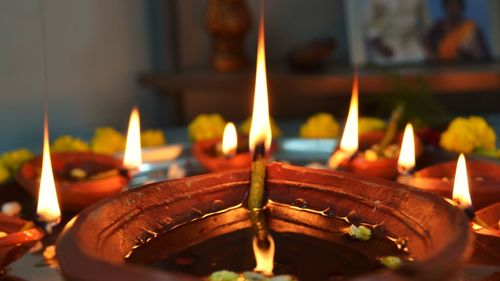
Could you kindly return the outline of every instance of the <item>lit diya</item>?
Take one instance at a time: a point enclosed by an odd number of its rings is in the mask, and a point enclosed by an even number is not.
[[[3,274],[3,269],[26,253],[30,249],[45,235],[32,223],[21,219],[17,217],[9,216],[0,213],[0,278]]]
[[[67,280],[89,281],[112,280],[312,280],[343,280],[359,277],[365,280],[447,280],[460,268],[471,238],[467,219],[461,211],[435,195],[395,183],[333,171],[303,168],[278,163],[266,164],[266,154],[271,144],[271,136],[267,103],[267,87],[261,87],[265,81],[263,20],[259,28],[259,47],[254,112],[267,112],[258,118],[254,115],[249,141],[253,156],[252,168],[226,171],[146,185],[104,200],[86,209],[71,222],[58,241],[58,258],[62,273]]]
[[[474,206],[479,209],[495,203],[500,202],[500,165],[494,162],[482,161],[469,161],[467,164],[468,172],[470,177],[471,195]],[[451,198],[452,194],[453,180],[456,165],[457,161],[452,161],[426,167],[416,172],[409,182],[409,184],[430,192],[432,192],[446,198]]]
[[[36,157],[22,166],[17,176],[17,182],[35,197],[39,194],[38,187],[44,179],[44,167],[50,164],[50,171],[54,178],[57,191],[62,208],[66,211],[78,211],[102,199],[123,191],[127,186],[130,179],[130,174],[142,164],[141,153],[139,115],[138,109],[134,108],[131,113],[126,145],[126,150],[123,161],[107,155],[85,152],[67,152],[50,154],[47,118],[45,122],[44,144],[43,155]]]
[[[445,280],[460,268],[471,236],[467,219],[462,212],[434,195],[394,183],[336,172],[290,166],[276,163],[267,166],[266,191],[268,200],[266,207],[268,232],[272,235],[275,247],[273,274],[286,274],[295,276],[300,280],[327,280],[331,278],[352,278],[363,275],[371,280],[388,280],[392,278],[419,280]],[[251,174],[249,170],[233,170],[148,185],[104,200],[84,210],[62,236],[57,245],[58,257],[62,272],[67,280],[200,280],[222,269],[240,272],[253,269],[256,265],[253,250],[252,212],[242,206],[248,192]],[[380,261],[385,261],[392,256],[399,267],[396,271],[384,269]],[[354,238],[348,232],[363,238],[363,228],[369,229],[372,236],[365,241]]]
[[[221,171],[230,169],[251,167],[252,157],[248,147],[247,142],[239,140],[237,134],[235,126],[231,121],[225,127],[222,141],[219,139],[200,141],[195,142],[192,149],[193,154],[203,167],[210,171]]]
[[[398,174],[398,156],[401,146],[403,135],[397,133],[398,124],[403,112],[403,106],[397,107],[391,115],[388,127],[385,133],[379,132],[373,132],[361,135],[358,141],[358,78],[355,74],[353,85],[352,96],[348,115],[340,144],[328,160],[328,166],[333,169],[339,169],[358,174],[389,179],[395,179]],[[419,139],[416,137],[414,141],[416,146],[417,155],[420,155],[423,149]],[[358,151],[360,147],[363,151]]]
[[[455,177],[453,188],[453,200],[460,208],[464,210],[467,215],[471,220],[472,229],[476,235],[475,236],[474,251],[469,263],[485,265],[493,265],[500,266],[500,202],[489,206],[478,211],[474,212],[469,185],[468,170],[466,164],[465,158],[462,153],[457,162]]]

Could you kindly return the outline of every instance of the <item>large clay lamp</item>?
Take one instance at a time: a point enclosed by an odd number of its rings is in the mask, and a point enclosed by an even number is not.
[[[500,202],[480,210],[474,214],[471,196],[469,189],[469,179],[467,174],[467,170],[465,158],[463,154],[458,158],[453,189],[453,200],[457,203],[460,208],[464,210],[471,219],[471,224],[472,230],[476,233],[473,254],[469,262],[475,264],[500,266],[500,224]]]
[[[193,146],[193,154],[200,163],[209,171],[221,171],[230,169],[250,167],[252,159],[249,151],[247,147],[241,146],[237,134],[234,124],[231,122],[225,126],[222,143],[220,139],[201,141],[196,142]]]
[[[141,249],[141,241],[154,241],[158,235],[166,235],[165,244],[159,243],[144,254],[143,259],[153,258],[159,255],[178,252],[188,247],[222,235],[250,227],[249,212],[240,205],[247,193],[250,182],[250,170],[244,169],[203,175],[179,180],[156,183],[121,194],[89,207],[80,214],[72,227],[67,229],[58,242],[58,259],[65,279],[83,281],[116,280],[201,280],[197,277],[184,275],[170,271],[161,271],[127,263],[125,257],[135,250]],[[361,280],[445,280],[459,270],[461,263],[464,259],[471,235],[468,221],[461,211],[434,195],[398,184],[349,174],[277,164],[272,164],[267,167],[266,185],[269,199],[280,204],[294,204],[299,197],[312,210],[332,210],[340,216],[345,216],[353,210],[364,220],[372,223],[383,222],[387,232],[407,237],[416,262],[405,265],[398,271],[381,270],[365,276]],[[286,208],[275,205],[270,213],[269,227],[276,231],[305,234],[323,240],[333,239],[332,230],[336,228],[334,220],[294,208]],[[358,247],[361,252],[366,244],[358,243]],[[219,215],[205,216],[203,215],[220,211]]]

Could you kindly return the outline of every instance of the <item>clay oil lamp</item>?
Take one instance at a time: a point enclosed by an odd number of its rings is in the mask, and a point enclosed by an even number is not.
[[[434,195],[398,184],[362,176],[275,163],[266,166],[267,229],[272,234],[275,246],[274,274],[290,274],[302,280],[325,280],[337,278],[362,278],[356,280],[447,280],[457,272],[465,258],[471,235],[468,221],[461,211]],[[250,184],[251,170],[244,169],[203,175],[171,181],[155,183],[106,199],[84,210],[59,239],[57,247],[59,264],[66,280],[90,281],[109,280],[200,280],[216,271],[225,269],[240,272],[254,269],[255,262],[252,250],[253,235],[250,211],[243,206]],[[369,242],[353,239],[343,231],[351,225],[346,221],[362,223],[371,229],[373,236]],[[403,262],[397,270],[381,268],[377,258],[400,255]]]
[[[476,208],[480,209],[495,203],[500,202],[500,165],[494,162],[476,160],[472,160],[467,163],[468,172],[470,177],[470,190],[473,203]],[[411,179],[409,183],[411,185],[447,198],[451,198],[452,194],[452,183],[457,161],[452,161],[426,167],[417,171]]]
[[[246,168],[251,166],[252,158],[247,146],[243,145],[247,142],[239,140],[237,134],[235,126],[232,122],[228,122],[225,127],[222,142],[220,139],[200,141],[196,142],[193,146],[193,154],[203,167],[209,171],[220,171],[238,168]]]
[[[397,135],[397,126],[403,112],[403,108],[399,107],[394,110],[391,116],[386,133],[377,132],[364,135],[358,138],[358,78],[356,74],[354,80],[351,101],[349,111],[341,141],[338,149],[334,151],[328,162],[328,166],[333,169],[339,169],[358,174],[389,179],[396,179],[398,172],[397,157],[402,139],[402,135]],[[420,153],[422,149],[420,144],[417,140],[417,153]]]
[[[463,210],[471,220],[471,227],[475,235],[474,251],[468,263],[483,265],[500,266],[500,202],[493,204],[474,213],[471,196],[469,189],[469,182],[466,164],[464,155],[460,155],[457,164],[453,190],[453,202]]]
[[[2,277],[4,268],[22,256],[38,242],[44,235],[42,231],[35,227],[33,223],[26,221],[14,216],[8,216],[0,213],[0,278]]]
[[[242,274],[251,280],[341,280],[448,280],[458,271],[466,255],[471,237],[468,221],[461,211],[435,195],[396,183],[340,172],[306,168],[277,163],[267,164],[265,157],[271,142],[265,78],[264,33],[262,17],[259,29],[259,49],[253,121],[249,141],[253,156],[252,168],[231,170],[146,185],[103,200],[85,209],[66,227],[57,244],[59,265],[65,279],[83,281],[118,280],[130,281],[137,280],[238,280]]]
[[[62,152],[51,154],[51,168],[53,167],[56,185],[62,209],[71,212],[76,212],[102,199],[113,195],[124,190],[129,182],[129,175],[126,168],[119,159],[106,155],[87,152]],[[21,186],[34,196],[38,195],[38,187],[43,178],[43,165],[50,161],[44,159],[50,150],[49,144],[44,145],[44,151],[43,156],[36,157],[22,166],[17,176],[17,180]],[[124,164],[129,165],[136,159],[126,159]]]

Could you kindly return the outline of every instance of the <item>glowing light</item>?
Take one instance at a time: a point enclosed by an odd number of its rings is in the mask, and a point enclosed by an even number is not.
[[[138,107],[133,107],[130,117],[127,135],[126,146],[124,158],[123,163],[125,167],[132,169],[140,167],[142,163],[141,140],[140,117]]]
[[[412,125],[409,123],[405,126],[404,134],[398,161],[398,168],[401,174],[409,171],[415,167],[415,147],[414,134]]]
[[[261,12],[260,24],[259,24],[258,47],[256,70],[255,90],[254,94],[253,109],[249,141],[249,149],[253,152],[258,144],[263,143],[265,144],[266,151],[270,148],[272,140],[272,136],[269,113],[268,92],[266,70],[265,45],[264,22],[263,12]]]
[[[61,218],[61,214],[55,183],[51,161],[48,128],[48,119],[46,113],[44,121],[44,132],[43,153],[42,166],[39,190],[37,206],[37,213],[41,221],[55,223]]]
[[[356,73],[354,78],[352,94],[349,111],[345,126],[340,145],[340,149],[351,154],[355,153],[358,149],[358,78]]]
[[[267,276],[272,276],[273,272],[275,247],[274,241],[270,235],[268,237],[269,247],[265,248],[259,246],[257,238],[253,237],[253,249],[256,262],[256,266],[253,271],[259,272]]]
[[[465,158],[463,154],[460,154],[459,158],[458,158],[455,176],[453,189],[453,193],[452,198],[457,203],[459,207],[463,209],[467,209],[472,207],[472,202],[469,190],[469,185]]]
[[[236,128],[234,124],[235,123],[230,122],[226,124],[224,131],[222,143],[222,151],[225,156],[233,156],[236,154],[238,141],[237,136]]]
[[[328,160],[327,164],[329,168],[334,169],[338,169],[342,162],[348,159],[355,154],[358,149],[358,79],[357,74],[355,74],[353,84],[352,95],[348,115],[345,126],[341,141],[338,149],[332,154]]]

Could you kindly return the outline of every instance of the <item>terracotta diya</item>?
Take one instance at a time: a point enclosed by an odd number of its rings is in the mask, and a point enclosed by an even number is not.
[[[473,205],[478,209],[482,208],[495,203],[500,202],[500,165],[493,162],[483,161],[476,161],[472,160],[467,162],[467,168],[469,175],[470,189]],[[452,161],[423,168],[415,173],[408,184],[430,192],[432,192],[446,198],[451,198],[453,186],[453,179],[457,162]]]
[[[125,189],[129,180],[128,176],[123,173],[124,169],[121,161],[110,156],[84,152],[68,152],[66,153],[54,153],[51,155],[58,196],[63,210],[70,211],[78,211],[102,199],[113,195]],[[18,173],[17,180],[21,185],[26,190],[36,197],[38,193],[40,172],[42,164],[42,157],[39,156],[24,164]]]
[[[276,270],[295,275],[301,280],[322,280],[316,274],[329,272],[324,279],[336,277],[360,280],[446,280],[459,270],[472,238],[467,220],[462,211],[435,195],[396,183],[339,172],[304,168],[277,163],[267,165],[268,226],[276,236]],[[57,245],[59,265],[66,280],[90,281],[111,280],[200,280],[209,273],[203,271],[223,268],[232,270],[244,267],[251,270],[254,265],[250,246],[247,252],[234,249],[247,249],[241,242],[246,230],[251,227],[248,210],[242,206],[249,188],[250,169],[240,169],[151,184],[106,199],[86,209],[66,228]],[[378,227],[374,229],[374,241],[356,241],[336,232],[346,224],[345,219],[351,217]],[[377,257],[397,250],[396,245],[407,252],[414,261],[406,261],[396,270],[370,267]],[[335,245],[327,254],[334,260],[319,260],[312,248],[318,248],[318,244]],[[294,244],[307,245],[301,252],[293,252]],[[185,270],[173,271],[165,263],[172,265]],[[183,253],[200,254],[189,258],[182,257]],[[280,241],[290,246],[280,248]],[[287,252],[280,255],[280,250]],[[214,257],[218,262],[212,263]]]
[[[237,150],[235,154],[230,156],[226,156],[218,149],[221,143],[221,139],[216,139],[212,140],[199,141],[193,144],[192,152],[195,157],[200,163],[203,167],[209,171],[221,171],[231,169],[246,168],[251,166],[252,160],[252,156],[249,150],[241,145],[239,145]]]
[[[397,154],[393,157],[378,157],[373,160],[368,160],[363,153],[358,153],[353,159],[344,161],[341,165],[341,168],[350,172],[363,175],[388,179],[394,179],[398,176]],[[361,151],[365,151],[381,141],[384,136],[384,132],[370,132],[360,136],[359,142]],[[419,138],[415,136],[415,152],[417,157],[423,153],[423,146]],[[392,144],[401,147],[403,137],[403,133],[398,133]]]
[[[41,231],[32,224],[17,217],[8,216],[0,213],[0,231],[6,233],[7,235],[0,238],[0,275],[2,277],[3,269],[26,253],[31,248],[44,236],[43,232]]]
[[[491,205],[476,212],[476,216],[486,223],[491,228],[482,228],[474,227],[476,236],[475,234],[474,252],[469,262],[474,264],[493,265],[500,266],[500,201],[495,204]]]

